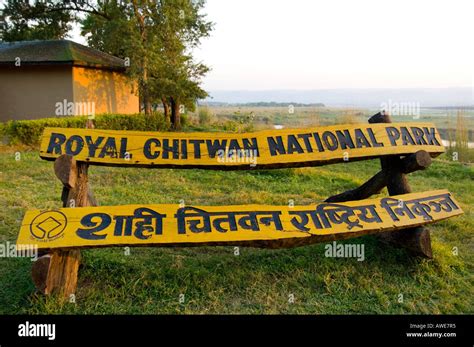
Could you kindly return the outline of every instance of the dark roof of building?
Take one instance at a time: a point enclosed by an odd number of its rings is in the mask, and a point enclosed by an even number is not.
[[[38,40],[36,41],[28,41],[4,42],[0,43],[0,65],[10,65],[14,63],[18,57],[21,59],[21,64],[30,65],[47,65],[58,64],[116,70],[125,70],[124,60],[92,48],[77,43],[69,40],[50,40],[42,41]]]

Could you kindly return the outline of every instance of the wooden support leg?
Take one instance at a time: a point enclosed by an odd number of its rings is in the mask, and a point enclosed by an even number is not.
[[[81,255],[79,249],[59,249],[45,254],[39,257],[32,267],[32,275],[33,281],[38,290],[45,294],[50,294],[57,293],[64,299],[69,298],[76,290]],[[97,204],[89,187],[88,180],[88,165],[85,163],[77,163],[73,157],[69,155],[63,155],[56,159],[54,166],[55,173],[58,178],[63,184],[63,189],[61,197],[63,203],[63,207],[77,207],[96,206]],[[88,120],[87,128],[93,128],[93,122]]]
[[[325,202],[340,202],[361,200],[366,199],[375,194],[379,194],[382,189],[388,185],[389,180],[389,176],[385,170],[380,171],[366,182],[357,188],[332,196],[325,200]],[[425,169],[431,165],[431,158],[428,152],[421,150],[413,154],[407,156],[400,161],[400,168],[402,173],[407,174],[416,171]]]
[[[74,249],[72,250],[56,250],[52,252],[49,264],[48,274],[46,280],[46,285],[44,291],[45,294],[59,293],[63,298],[69,298],[71,294],[75,293],[76,289],[81,255],[79,249]]]
[[[380,234],[381,241],[385,242],[406,248],[412,253],[416,255],[428,258],[432,258],[432,252],[430,235],[428,229],[424,227],[417,227],[408,229]],[[410,193],[411,189],[406,176],[403,172],[402,165],[402,159],[398,156],[388,156],[381,159],[382,170],[385,174],[387,178],[387,188],[390,195],[397,195]],[[392,123],[391,119],[389,115],[384,113],[379,113],[369,118],[369,123]]]

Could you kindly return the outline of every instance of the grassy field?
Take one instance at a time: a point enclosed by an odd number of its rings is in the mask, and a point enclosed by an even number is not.
[[[323,244],[284,250],[240,249],[240,255],[234,255],[234,247],[165,248],[131,248],[131,255],[125,255],[123,248],[96,249],[84,251],[75,303],[60,304],[56,298],[46,298],[36,293],[30,277],[31,260],[23,258],[0,258],[0,314],[33,313],[151,314],[174,313],[297,313],[340,314],[363,313],[474,313],[473,271],[474,267],[474,167],[440,158],[426,171],[410,174],[410,182],[414,191],[448,188],[453,193],[465,212],[463,216],[431,225],[434,254],[433,261],[410,257],[405,251],[381,244],[372,235],[344,242],[365,244],[365,261],[342,258],[325,258]],[[335,193],[358,186],[380,169],[378,160],[334,165],[317,168],[284,169],[269,171],[229,172],[166,169],[158,170],[91,167],[90,174],[93,189],[100,205],[113,205],[139,203],[177,203],[182,199],[188,204],[287,204],[290,198],[300,205],[315,203]],[[61,184],[54,175],[52,162],[41,161],[36,150],[2,147],[0,151],[0,242],[15,241],[24,212],[30,208],[60,208]],[[17,151],[21,154],[20,161],[14,157]]]
[[[274,125],[282,125],[286,127],[300,127],[320,125],[327,125],[349,123],[367,123],[367,118],[380,111],[375,109],[352,108],[320,107],[296,107],[292,108],[286,107],[275,107],[227,106],[211,107],[201,106],[209,112],[213,120],[228,120],[241,122],[251,118],[252,124],[256,129],[261,129],[271,127]],[[471,129],[469,141],[474,141],[472,130],[474,127],[474,109],[449,110],[439,109],[432,109],[420,108],[418,116],[396,115],[392,115],[393,122],[434,122],[438,129],[455,128],[458,111],[465,117],[465,128]],[[198,111],[190,114],[192,118],[198,119]]]

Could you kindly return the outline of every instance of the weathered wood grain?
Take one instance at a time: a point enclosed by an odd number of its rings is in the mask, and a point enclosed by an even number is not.
[[[67,154],[63,154],[56,159],[54,163],[54,170],[57,177],[63,184],[67,188],[74,188],[76,184],[77,178],[77,165],[76,161],[73,156]]]

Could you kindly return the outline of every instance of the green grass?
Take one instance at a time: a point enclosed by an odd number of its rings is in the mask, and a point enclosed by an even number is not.
[[[437,159],[428,170],[410,175],[410,182],[414,191],[448,188],[460,203],[465,215],[431,225],[434,260],[413,258],[403,250],[384,245],[371,236],[345,241],[365,244],[365,260],[325,258],[323,244],[284,250],[269,250],[241,248],[239,256],[235,256],[233,247],[163,248],[131,248],[131,256],[125,256],[122,248],[93,249],[84,251],[75,303],[60,304],[55,297],[46,298],[36,293],[30,277],[31,260],[22,258],[0,258],[0,314],[33,313],[151,314],[164,313],[312,313],[324,314],[369,313],[474,313],[473,277],[474,253],[473,231],[474,227],[474,171],[472,166]],[[293,198],[296,204],[311,204],[322,200],[328,196],[359,185],[379,170],[378,160],[334,165],[317,168],[286,169],[266,171],[227,172],[192,170],[116,168],[90,167],[91,184],[100,205],[113,205],[139,203],[177,203],[183,198],[187,204],[215,205],[226,204],[287,204]],[[61,184],[53,174],[53,163],[40,160],[36,151],[21,151],[21,160],[16,162],[13,149],[0,150],[0,242],[15,241],[23,215],[28,208],[60,208]],[[453,246],[459,248],[459,256],[452,253]],[[288,303],[290,293],[294,295],[295,303]],[[179,302],[180,294],[184,294],[185,304]],[[403,294],[403,303],[398,302],[399,294]]]

